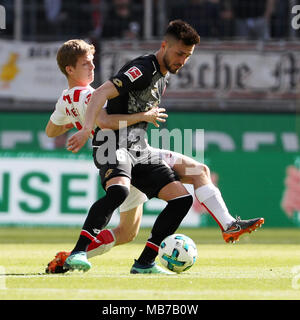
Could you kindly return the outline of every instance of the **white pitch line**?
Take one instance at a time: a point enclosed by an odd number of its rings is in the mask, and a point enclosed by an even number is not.
[[[71,277],[90,278],[114,278],[119,279],[119,278],[142,279],[158,279],[162,278],[175,279],[236,279],[288,279],[294,276],[291,272],[282,273],[274,272],[273,274],[255,273],[228,273],[221,274],[218,272],[212,272],[194,273],[178,275],[176,274],[166,275],[158,274],[154,275],[148,274],[150,275],[137,274],[133,275],[129,274],[105,274],[107,273],[99,274],[87,274],[76,272],[65,274],[55,274],[27,275],[0,275],[0,279],[7,278],[5,279],[14,278],[23,278],[28,279],[33,278],[37,278],[41,277],[50,279],[54,277],[58,277],[67,279]]]
[[[153,293],[157,294],[158,292],[164,294],[160,289],[154,290],[153,289],[147,290],[141,290],[127,289],[123,290],[117,289],[85,289],[63,288],[6,288],[5,291],[7,290],[16,291],[26,291],[30,292],[31,291],[36,292],[34,291],[43,292],[50,292],[71,291],[76,294],[81,293],[96,293],[103,294],[107,295],[107,293],[114,293],[119,294],[121,293],[125,295],[128,294],[146,294]],[[192,295],[197,294],[202,291],[193,291],[189,290],[183,293],[185,294]],[[172,293],[177,294],[181,294],[184,292],[181,290],[176,291],[172,290]],[[165,292],[165,294],[169,294],[169,292]]]
[[[156,274],[135,274],[135,275],[127,273],[107,273],[102,271],[95,273],[92,272],[84,273],[76,271],[63,274],[28,273],[20,274],[12,271],[10,275],[7,269],[5,273],[0,274],[0,279],[7,278],[5,279],[14,278],[36,278],[43,277],[44,279],[58,277],[67,279],[77,277],[83,278],[114,278],[118,279],[122,278],[135,280],[136,279],[146,279],[150,278],[152,279],[167,278],[171,280],[174,279],[178,280],[179,279],[291,279],[296,275],[292,272],[292,268],[284,267],[265,268],[253,267],[249,268],[231,267],[230,268],[226,267],[221,268],[217,267],[208,267],[206,266],[201,268],[201,272],[191,272],[179,274],[174,273],[170,275]]]
[[[242,297],[243,295],[250,296],[256,298],[283,298],[287,297],[290,298],[291,294],[298,294],[297,290],[241,290],[237,289],[235,290],[227,289],[217,290],[213,290],[207,289],[209,290],[190,291],[192,290],[178,290],[176,291],[172,290],[172,295],[183,295],[203,297],[210,296],[217,297],[215,296],[221,295],[223,300],[228,300],[225,298],[227,295],[233,298],[236,296]],[[121,290],[111,289],[95,289],[53,288],[6,288],[4,291],[0,290],[0,292],[11,291],[32,293],[38,292],[42,294],[45,293],[47,294],[52,293],[72,292],[72,299],[74,299],[74,295],[87,294],[87,293],[96,294],[100,294],[102,297],[108,294],[113,295],[111,294],[119,295]],[[157,295],[158,291],[161,295],[166,295],[169,297],[170,293],[168,291],[164,292],[160,290],[136,290],[126,289],[121,292],[124,296],[132,294],[136,296],[143,295],[149,296],[149,294]]]

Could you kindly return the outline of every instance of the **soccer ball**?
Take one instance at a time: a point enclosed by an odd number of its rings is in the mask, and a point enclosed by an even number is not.
[[[185,235],[181,234],[174,234],[167,237],[161,242],[158,253],[160,261],[166,268],[174,272],[179,273],[183,272],[191,268],[195,262],[197,257],[197,249],[195,244],[193,240]]]

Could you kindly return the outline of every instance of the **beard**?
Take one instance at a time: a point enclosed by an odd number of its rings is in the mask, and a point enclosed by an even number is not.
[[[178,72],[182,66],[180,65],[173,65],[171,64],[169,59],[166,53],[163,57],[163,62],[165,66],[165,67],[170,73],[174,74],[178,73]]]

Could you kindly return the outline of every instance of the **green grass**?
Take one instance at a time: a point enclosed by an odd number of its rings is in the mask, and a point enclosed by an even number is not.
[[[0,228],[0,300],[14,299],[38,300],[66,299],[79,300],[87,299],[98,300],[128,300],[170,300],[233,299],[237,300],[250,299],[261,299],[265,300],[278,299],[300,299],[300,282],[294,277],[300,277],[300,269],[296,275],[291,268],[300,265],[300,229],[261,229],[257,232],[245,236],[236,244],[225,244],[218,229],[179,229],[177,233],[183,233],[191,237],[196,242],[198,250],[198,259],[195,265],[187,272],[179,275],[130,275],[129,271],[134,259],[138,257],[143,248],[150,229],[142,229],[139,235],[132,243],[116,247],[103,256],[91,259],[93,267],[88,273],[72,272],[62,275],[50,275],[44,274],[45,267],[58,250],[71,250],[80,232],[78,228]],[[298,290],[295,284],[299,286]]]

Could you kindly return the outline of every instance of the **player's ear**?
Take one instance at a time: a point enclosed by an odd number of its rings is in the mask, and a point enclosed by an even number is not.
[[[161,44],[161,48],[164,52],[166,50],[167,46],[167,40],[163,40]]]
[[[70,75],[73,73],[73,67],[71,66],[66,66],[65,69],[67,74]]]

